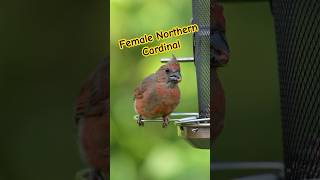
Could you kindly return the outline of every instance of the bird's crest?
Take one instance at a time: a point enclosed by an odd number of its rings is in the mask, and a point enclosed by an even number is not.
[[[171,60],[167,62],[167,66],[168,66],[173,69],[176,70],[180,69],[180,65],[176,57],[172,54],[172,56]]]

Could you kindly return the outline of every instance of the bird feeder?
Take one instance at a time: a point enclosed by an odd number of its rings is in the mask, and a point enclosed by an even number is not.
[[[193,0],[192,3],[193,14],[193,18],[192,23],[199,25],[199,31],[193,35],[193,57],[185,57],[177,58],[177,61],[184,63],[195,63],[198,95],[198,106],[199,112],[192,112],[172,113],[170,116],[170,121],[173,121],[177,127],[178,136],[182,137],[186,140],[192,145],[197,148],[206,149],[210,149],[210,1],[206,0]],[[143,120],[143,122],[163,122],[159,118],[154,120]],[[166,63],[172,58],[163,58],[160,62]],[[137,119],[138,115],[134,118]]]

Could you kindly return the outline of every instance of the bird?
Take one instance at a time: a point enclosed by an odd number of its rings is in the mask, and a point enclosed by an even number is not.
[[[83,84],[76,102],[75,109],[75,120],[78,131],[80,150],[82,157],[91,168],[90,173],[87,175],[90,180],[105,180],[109,173],[109,125],[109,92],[110,94],[109,85],[109,60],[105,59]]]
[[[210,54],[211,58],[213,61],[213,65],[216,67],[220,67],[225,65],[228,63],[230,56],[230,50],[225,34],[225,26],[226,28],[225,18],[223,12],[223,7],[216,1],[218,0],[214,0],[210,2],[213,3],[210,7],[210,11],[211,17],[213,17],[210,22],[211,26],[210,35],[210,49],[211,53]]]
[[[134,105],[136,113],[139,115],[137,122],[140,127],[144,125],[143,119],[154,119],[159,117],[163,119],[162,127],[164,128],[168,126],[169,122],[169,116],[175,109],[178,105],[180,101],[180,90],[178,84],[181,82],[182,78],[180,71],[180,65],[175,56],[173,56],[165,65],[163,65],[154,73],[145,78],[138,87],[135,88],[134,93]]]
[[[210,101],[213,113],[213,129],[211,132],[211,138],[212,136],[215,141],[222,131],[224,127],[225,109],[225,99],[224,90],[220,81],[217,73],[216,70],[213,70],[213,72],[211,72],[212,77],[211,78],[213,83],[212,84],[213,88],[211,88],[212,100]]]
[[[224,127],[225,111],[225,95],[223,87],[217,72],[218,68],[225,66],[229,62],[230,54],[230,50],[225,34],[226,30],[225,29],[226,25],[225,18],[223,12],[223,8],[218,2],[218,0],[214,0],[210,2],[213,3],[210,7],[211,20],[210,41],[210,56],[211,62],[210,71],[212,88],[210,93],[212,94],[210,102],[212,108],[213,120],[213,129],[211,132],[211,136],[215,141],[221,133]]]

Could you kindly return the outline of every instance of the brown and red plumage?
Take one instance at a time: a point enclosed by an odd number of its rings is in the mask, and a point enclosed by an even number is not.
[[[80,94],[77,100],[75,117],[77,126],[78,127],[80,147],[83,158],[93,169],[92,173],[89,175],[91,180],[99,180],[104,178],[109,175],[109,105],[109,63],[107,59],[105,62],[100,64],[90,77],[86,80],[81,89]]]
[[[213,124],[213,130],[211,131],[213,139],[214,141],[222,131],[224,126],[225,110],[225,97],[223,88],[221,83],[218,77],[216,70],[213,70],[213,72],[211,72],[213,76],[213,88],[211,88],[212,93],[211,106],[213,110],[213,119],[214,117]]]
[[[228,43],[225,35],[226,31],[225,29],[226,27],[225,16],[224,18],[223,8],[218,2],[218,0],[214,0],[210,2],[213,3],[210,7],[211,21],[211,28],[210,41],[211,58],[213,61],[214,66],[218,67],[226,65],[229,61],[230,55],[230,51]]]
[[[217,68],[221,67],[225,65],[229,62],[230,55],[230,51],[228,43],[225,36],[226,29],[226,23],[223,11],[223,7],[218,3],[218,0],[214,0],[210,2],[213,3],[210,10],[211,18],[211,31],[210,38],[211,44],[210,51],[212,61],[211,72],[211,79],[213,84],[213,88],[211,88],[211,94],[213,94],[211,97],[211,106],[213,109],[213,128],[211,136],[214,140],[220,135],[222,131],[224,126],[225,110],[225,97],[223,88],[218,76]]]
[[[140,85],[136,88],[134,92],[135,104],[135,109],[139,116],[138,122],[139,126],[143,126],[143,119],[152,119],[162,117],[163,121],[162,127],[166,127],[169,122],[169,115],[172,113],[179,103],[180,99],[180,92],[178,84],[181,80],[180,67],[179,63],[174,56],[171,60],[164,65],[163,65],[154,73],[144,79]]]

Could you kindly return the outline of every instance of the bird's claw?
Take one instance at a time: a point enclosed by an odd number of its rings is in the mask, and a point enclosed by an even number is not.
[[[168,122],[163,122],[162,127],[165,128],[168,126]]]
[[[163,120],[163,122],[162,127],[165,128],[168,126],[169,122],[169,118],[168,117],[164,117]]]
[[[137,124],[140,126],[144,126],[144,122],[142,120],[144,119],[140,116],[142,115],[140,115],[137,121]]]

